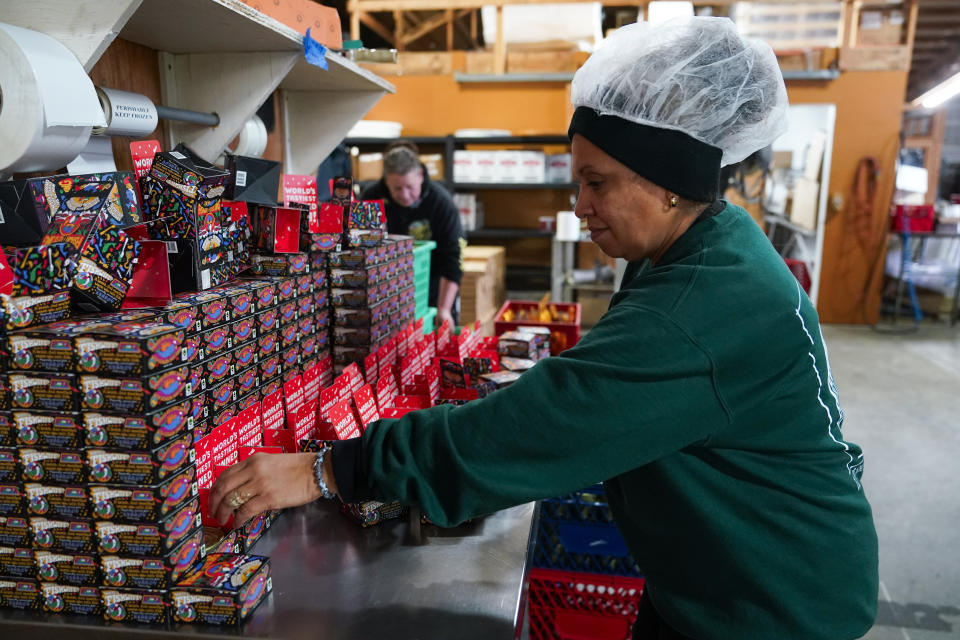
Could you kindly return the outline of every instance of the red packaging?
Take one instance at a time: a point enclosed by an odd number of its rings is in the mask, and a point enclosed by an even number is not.
[[[303,405],[304,401],[303,381],[301,376],[297,376],[284,384],[283,389],[284,400],[287,417],[288,426],[291,426],[291,421],[295,420],[295,417]]]
[[[155,140],[130,142],[130,148],[135,174],[138,181],[149,172],[152,165],[155,154],[161,151],[161,146],[159,142]]]
[[[240,412],[235,420],[238,426],[238,446],[242,447],[259,446],[262,442],[262,412],[261,405],[259,402]]]
[[[296,441],[312,437],[316,422],[318,400],[313,400],[303,404],[299,411],[297,412],[294,429],[294,433]]]
[[[282,429],[285,421],[285,415],[283,405],[283,392],[281,390],[268,395],[263,399],[261,408],[262,414],[262,425],[264,433],[271,431]]]
[[[303,382],[304,402],[316,401],[319,397],[320,389],[320,383],[319,379],[320,369],[319,363],[303,371],[302,377]]]
[[[214,475],[213,450],[220,435],[217,428],[212,431],[212,432],[196,441],[194,445],[195,451],[195,455],[196,475],[199,489],[208,489],[213,485]]]
[[[330,421],[336,433],[338,439],[342,440],[354,437],[359,437],[361,434],[349,402],[343,401],[336,404],[330,409]]]
[[[364,384],[354,395],[354,403],[356,407],[361,429],[365,431],[369,424],[380,419],[378,408],[371,388],[369,384]]]
[[[283,448],[279,446],[241,446],[238,451],[238,462],[246,459],[257,453],[283,453]]]
[[[284,174],[282,183],[284,204],[297,203],[309,205],[306,229],[311,233],[320,232],[318,214],[318,199],[316,177],[307,175]]]

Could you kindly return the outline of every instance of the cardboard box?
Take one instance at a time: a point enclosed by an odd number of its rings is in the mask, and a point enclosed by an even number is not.
[[[330,269],[362,269],[371,267],[381,262],[377,246],[367,248],[354,248],[328,253],[328,265]]]
[[[21,467],[21,478],[23,482],[30,482],[53,483],[71,485],[80,485],[87,481],[86,467],[82,450],[20,448],[19,452]]]
[[[6,405],[14,409],[66,412],[75,412],[78,408],[77,378],[71,373],[23,372],[7,374],[7,394]]]
[[[820,186],[818,181],[805,178],[797,178],[794,183],[789,210],[790,222],[812,231],[816,229],[819,203]]]
[[[262,311],[255,316],[257,324],[257,330],[260,335],[272,332],[278,329],[280,325],[280,312],[278,307],[275,306],[267,310]]]
[[[18,548],[17,547],[0,547],[0,576],[6,576],[6,578],[0,578],[0,583],[11,578],[24,579],[35,579],[37,576],[37,569],[34,560],[34,554],[32,549],[24,547]],[[4,606],[2,600],[0,600],[0,607]]]
[[[61,336],[58,332],[49,330],[41,326],[34,329],[26,329],[10,333],[6,337],[6,350],[9,355],[7,366],[11,371],[40,371],[65,372],[74,370],[74,353],[72,341],[66,336]]]
[[[41,583],[40,588],[43,611],[49,613],[59,613],[79,615],[98,616],[102,614],[103,607],[100,598],[100,592],[98,588],[93,586],[86,586],[68,585],[53,583]]]
[[[0,485],[0,516],[9,517],[17,517],[26,515],[26,498],[25,493],[21,484],[12,482],[8,482],[5,484]],[[0,545],[16,545],[17,543],[0,539]]]
[[[545,159],[546,166],[545,177],[547,183],[569,183],[573,181],[572,172],[572,155],[568,153],[566,154],[557,154],[547,155]]]
[[[146,218],[152,223],[148,227],[151,237],[164,240],[191,239],[205,240],[211,233],[221,230],[222,199],[229,173],[203,160],[184,145],[180,144],[172,151],[156,153],[149,174],[141,180],[141,190]]]
[[[279,319],[280,328],[294,324],[295,324],[298,319],[298,305],[295,299],[281,304],[279,308]]]
[[[306,28],[311,28],[311,37],[327,47],[334,49],[340,49],[343,45],[341,24],[338,12],[334,8],[319,5],[308,0],[275,0],[271,3],[264,3],[259,0],[241,0],[247,5],[277,20],[298,32],[303,32]]]
[[[268,206],[276,206],[279,190],[282,167],[280,163],[262,158],[251,157],[228,154],[226,158],[225,168],[229,173],[224,197],[229,200],[240,201]]]
[[[232,323],[230,327],[232,334],[232,339],[235,346],[256,341],[258,322],[255,316],[248,316]]]
[[[191,573],[183,577],[170,593],[172,621],[177,622],[194,622],[202,624],[233,625],[243,622],[272,589],[269,558],[239,554],[215,554],[209,556]]]
[[[40,610],[43,600],[38,582],[34,580],[0,578],[0,609]]]
[[[27,513],[31,516],[41,516],[57,519],[84,519],[92,517],[88,495],[85,486],[79,485],[44,484],[36,483],[24,483],[24,491],[27,502]]]
[[[100,562],[104,577],[104,584],[113,587],[165,590],[171,588],[198,564],[206,556],[202,528],[197,528],[175,548],[166,553],[150,556],[103,555]]]
[[[99,520],[136,523],[160,521],[190,503],[197,495],[196,471],[193,465],[189,465],[181,473],[153,486],[123,487],[92,485],[89,488],[94,517]]]
[[[860,22],[858,32],[858,45],[873,45],[896,46],[901,44],[904,30],[904,13],[899,9],[888,9],[886,10],[865,10],[860,13]]]
[[[32,546],[31,528],[29,522],[25,517],[17,516],[9,516],[3,515],[0,511],[0,546],[19,548],[27,548]]]
[[[419,159],[426,169],[429,180],[442,182],[445,178],[445,172],[444,159],[442,154],[420,154]]]
[[[0,296],[3,305],[4,328],[9,331],[64,320],[71,316],[69,289],[74,271],[71,266],[77,252],[67,243],[57,243],[46,246],[13,249],[5,257],[13,277],[12,289],[8,295]]]
[[[101,521],[95,522],[95,529],[98,541],[98,549],[99,553],[147,556],[164,555],[194,533],[201,525],[200,505],[198,499],[193,499],[180,509],[157,522],[133,523],[118,523]]]
[[[79,413],[59,412],[14,411],[11,415],[17,446],[24,447],[38,446],[43,447],[69,449],[78,449],[84,445],[83,433],[81,429],[81,418]]]
[[[29,517],[29,524],[32,538],[32,545],[35,552],[42,550],[67,553],[88,554],[95,552],[96,548],[96,540],[91,521],[84,520],[50,519],[43,517]]]
[[[383,154],[378,152],[376,153],[365,153],[357,155],[356,166],[354,172],[354,179],[361,181],[379,181],[383,176]]]
[[[98,586],[100,582],[100,573],[98,561],[95,555],[81,554],[68,554],[46,551],[35,551],[35,558],[39,579],[44,582],[56,582],[60,584],[65,584],[81,586]]]
[[[305,216],[306,212],[295,206],[283,207],[272,207],[260,205],[255,207],[252,226],[254,247],[269,254],[290,254],[299,252],[301,216]],[[260,258],[251,256],[252,260],[255,266]]]
[[[194,427],[196,420],[193,414],[192,400],[186,399],[143,416],[117,416],[88,411],[82,414],[82,430],[83,442],[86,446],[133,450],[151,449],[183,434],[188,434]]]
[[[453,178],[455,183],[474,183],[479,181],[477,178],[478,173],[477,158],[476,152],[464,150],[455,150],[453,164],[454,174]]]
[[[165,625],[168,620],[165,593],[162,591],[125,589],[121,590],[111,589],[101,589],[101,596],[104,620],[115,622],[129,622],[154,625]]]
[[[258,358],[262,360],[280,352],[280,341],[279,332],[274,331],[272,332],[261,333],[257,340],[257,348]]]
[[[312,296],[307,295],[296,299],[297,311],[297,317],[298,321],[302,320],[304,316],[314,316],[314,301]]]

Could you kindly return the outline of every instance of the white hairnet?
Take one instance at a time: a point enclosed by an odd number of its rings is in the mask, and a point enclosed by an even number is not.
[[[590,107],[600,113],[659,128],[679,130],[696,139],[722,150],[722,165],[732,164],[769,145],[786,130],[787,93],[775,55],[767,43],[739,36],[733,22],[726,18],[696,17],[675,19],[661,24],[637,23],[620,28],[612,34],[575,75],[572,83],[571,98],[573,105]]]

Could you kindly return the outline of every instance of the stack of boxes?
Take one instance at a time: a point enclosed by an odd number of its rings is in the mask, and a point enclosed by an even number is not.
[[[5,441],[15,447],[2,449],[3,477],[0,535],[0,575],[39,582],[22,583],[21,596],[36,588],[36,607],[47,611],[98,614],[102,612],[101,588],[126,588],[131,610],[143,605],[165,620],[165,608],[147,604],[164,598],[164,591],[199,560],[203,551],[192,455],[189,370],[194,355],[184,351],[185,333],[180,327],[155,321],[150,312],[130,312],[63,322],[8,334],[7,345],[13,370],[6,374],[9,388],[5,401],[10,410],[2,420],[11,424]]]
[[[329,253],[328,258],[332,326],[331,335],[334,371],[337,376],[353,362],[363,367],[365,358],[380,347],[401,328],[414,320],[413,259],[413,239],[406,236],[390,236],[379,246],[348,249]],[[366,370],[365,377],[369,380],[376,377]]]

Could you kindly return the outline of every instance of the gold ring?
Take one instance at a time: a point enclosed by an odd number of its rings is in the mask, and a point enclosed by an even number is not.
[[[227,502],[232,509],[238,509],[252,497],[249,493],[245,492],[235,491],[228,497]]]

